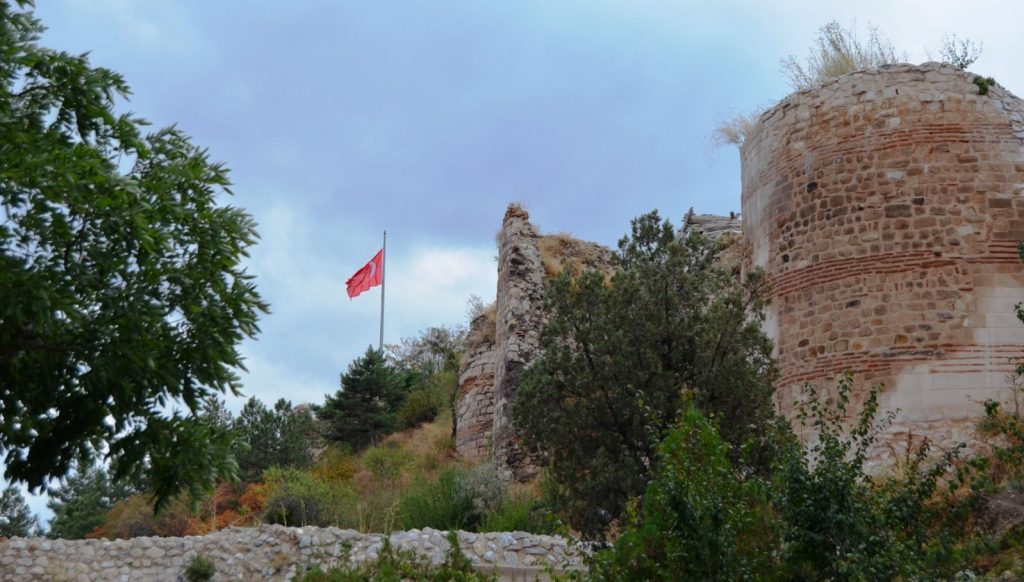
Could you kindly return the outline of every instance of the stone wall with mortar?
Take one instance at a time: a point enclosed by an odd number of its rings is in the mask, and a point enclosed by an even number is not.
[[[471,323],[469,333],[471,347],[465,357],[459,380],[459,397],[457,409],[455,443],[457,452],[464,458],[475,461],[481,461],[487,458],[491,449],[494,418],[494,374],[498,355],[493,339],[496,321],[485,313],[476,317]]]
[[[457,409],[456,448],[466,458],[476,460],[492,458],[516,480],[525,481],[536,475],[539,468],[521,446],[521,436],[512,419],[514,401],[522,372],[539,356],[540,335],[545,322],[543,308],[546,279],[560,269],[607,269],[611,263],[611,250],[596,244],[577,240],[563,235],[541,236],[529,219],[528,213],[513,203],[506,211],[498,237],[498,281],[494,319],[479,316],[471,324],[470,335],[472,347],[464,362],[459,384],[460,399]],[[485,330],[485,326],[493,326],[493,331]]]
[[[510,205],[506,212],[498,238],[499,251],[496,332],[497,359],[495,368],[494,387],[493,459],[509,469],[516,480],[525,481],[533,477],[538,469],[521,445],[521,435],[513,420],[513,406],[521,374],[539,354],[540,333],[543,325],[542,307],[545,283],[544,269],[538,247],[539,233],[530,222],[528,213],[517,205]]]
[[[6,582],[126,580],[137,582],[183,580],[182,573],[194,556],[203,555],[213,562],[216,572],[213,580],[290,580],[302,569],[317,564],[323,569],[341,565],[356,566],[376,559],[383,545],[383,536],[333,528],[293,528],[266,525],[256,528],[231,528],[203,536],[187,537],[143,537],[126,540],[92,540],[0,539],[0,579]],[[528,534],[520,532],[479,534],[458,532],[460,549],[478,570],[498,573],[500,580],[533,580],[548,568],[558,571],[582,569],[587,548],[558,537]],[[390,544],[398,552],[407,552],[436,564],[442,563],[450,547],[446,532],[426,529],[391,533]]]
[[[932,62],[921,66],[897,65],[851,74],[788,97],[767,112],[741,149],[743,230],[753,265],[766,269],[775,293],[766,329],[776,342],[781,371],[777,402],[789,412],[803,382],[826,383],[845,370],[856,371],[859,385],[883,383],[882,410],[901,410],[884,446],[897,451],[913,436],[927,436],[946,443],[973,439],[971,418],[979,416],[984,399],[1005,397],[1010,358],[1024,354],[1024,326],[1014,316],[1014,305],[1024,298],[1024,275],[1016,246],[1024,235],[1024,103],[998,85],[982,96],[972,74]]]

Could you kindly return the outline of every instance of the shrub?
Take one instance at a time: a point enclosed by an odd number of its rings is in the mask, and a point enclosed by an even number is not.
[[[418,477],[402,497],[399,506],[401,524],[406,529],[427,527],[445,530],[472,529],[479,521],[480,514],[475,505],[472,491],[466,487],[466,471],[459,468],[449,468],[440,472],[436,480],[430,481]]]
[[[271,468],[265,474],[267,500],[263,515],[264,522],[296,527],[307,526],[322,526],[355,527],[355,518],[352,509],[355,502],[355,494],[350,487],[342,484],[322,481],[309,472],[304,470]]]
[[[209,558],[201,554],[192,557],[188,564],[185,568],[183,573],[185,578],[188,582],[204,582],[212,579],[216,571],[214,564]]]
[[[448,405],[448,399],[444,393],[434,387],[426,387],[413,390],[406,397],[397,414],[398,425],[400,429],[413,428],[423,423],[432,421]]]
[[[498,532],[521,531],[537,534],[557,535],[563,532],[560,524],[543,500],[535,496],[525,493],[508,496],[495,510],[485,515],[479,527],[479,531],[488,532]]]
[[[785,456],[777,474],[776,506],[786,523],[785,559],[793,579],[941,579],[955,572],[958,564],[948,564],[945,559],[952,555],[944,545],[948,540],[932,530],[939,520],[927,502],[937,493],[942,479],[947,476],[959,449],[946,453],[936,462],[930,463],[927,443],[912,453],[901,474],[886,479],[874,478],[865,472],[864,465],[880,431],[887,427],[893,413],[881,421],[876,420],[878,409],[878,387],[872,388],[851,427],[847,428],[846,421],[853,377],[848,373],[839,378],[834,397],[826,399],[810,386],[805,387],[806,397],[797,407],[799,421],[814,428],[818,440],[806,450],[797,446]]]
[[[729,460],[729,446],[719,435],[712,423],[692,406],[683,412],[681,421],[668,434],[658,450],[659,470],[644,494],[641,511],[628,519],[629,525],[610,551],[599,555],[590,573],[595,580],[732,580],[772,578],[780,572],[775,550],[778,546],[780,522],[770,509],[767,482],[755,477],[743,478]]]
[[[366,450],[363,455],[363,464],[374,476],[396,482],[401,476],[403,468],[408,467],[412,460],[410,454],[390,442],[386,442]]]

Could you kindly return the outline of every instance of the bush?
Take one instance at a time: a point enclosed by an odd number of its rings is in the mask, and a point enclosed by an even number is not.
[[[184,570],[184,577],[189,582],[205,582],[212,579],[216,571],[214,564],[209,558],[201,554],[199,554],[192,557],[192,558]]]
[[[367,449],[363,455],[363,464],[374,476],[396,482],[401,476],[403,468],[408,467],[412,461],[411,455],[392,443],[386,442],[378,446]]]
[[[509,496],[493,511],[485,515],[479,527],[479,531],[486,532],[499,532],[522,531],[537,534],[557,535],[564,532],[559,523],[543,500],[535,496],[523,493],[522,494]]]
[[[810,386],[805,387],[807,398],[798,405],[798,419],[815,429],[818,441],[808,449],[795,448],[785,457],[778,471],[775,504],[786,523],[785,559],[792,579],[940,579],[953,574],[961,564],[950,564],[945,560],[953,555],[945,545],[949,538],[933,530],[941,520],[928,503],[938,491],[941,481],[950,475],[950,469],[959,449],[947,453],[928,466],[929,449],[926,444],[912,453],[901,474],[887,479],[875,479],[865,472],[864,464],[879,432],[887,426],[893,414],[880,422],[875,420],[878,410],[878,387],[871,389],[861,411],[850,428],[845,428],[853,376],[846,374],[839,378],[835,397],[826,399]]]
[[[445,394],[432,387],[414,389],[406,397],[397,414],[398,425],[400,429],[413,428],[423,423],[433,421],[442,410],[447,406],[448,400]]]
[[[352,510],[356,497],[351,488],[346,485],[322,481],[307,471],[294,469],[284,469],[272,468],[265,473],[267,502],[263,515],[263,522],[295,527],[316,526],[356,527],[355,518]]]
[[[590,573],[595,580],[746,580],[773,578],[780,572],[775,550],[778,546],[780,523],[770,508],[767,483],[756,477],[743,478],[729,460],[729,446],[703,414],[691,406],[684,412],[678,425],[669,432],[658,451],[659,469],[644,495],[642,510],[629,518],[629,526],[610,551],[599,555]]]
[[[476,508],[472,492],[466,485],[466,471],[459,468],[449,468],[440,472],[436,480],[430,482],[419,477],[404,494],[399,505],[399,509],[402,526],[406,529],[429,527],[442,530],[473,529],[479,522],[480,513]]]

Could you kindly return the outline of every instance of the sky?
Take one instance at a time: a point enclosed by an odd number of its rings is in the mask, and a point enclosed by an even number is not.
[[[234,196],[223,201],[246,209],[257,221],[262,239],[251,251],[249,268],[272,312],[261,319],[262,334],[241,346],[249,371],[242,374],[245,397],[318,403],[338,389],[339,375],[378,338],[379,288],[349,301],[343,282],[380,250],[383,230],[388,232],[385,343],[394,343],[431,326],[465,324],[469,296],[494,299],[497,281],[495,236],[508,203],[520,202],[543,232],[563,232],[611,246],[628,230],[630,219],[654,208],[677,223],[689,208],[718,215],[740,210],[739,156],[734,147],[715,147],[710,137],[720,121],[776,102],[791,92],[778,61],[791,53],[803,58],[822,25],[833,19],[848,25],[875,26],[915,63],[935,59],[943,36],[954,33],[983,44],[983,53],[970,70],[992,77],[1015,94],[1024,95],[1023,39],[1016,1],[884,0],[836,1],[526,0],[339,0],[272,2],[244,0],[37,0],[36,14],[48,28],[40,44],[74,53],[90,52],[91,63],[121,72],[134,93],[120,108],[149,119],[157,127],[175,124],[232,170]],[[44,497],[32,497],[31,505],[45,516]],[[236,412],[243,398],[228,401]]]

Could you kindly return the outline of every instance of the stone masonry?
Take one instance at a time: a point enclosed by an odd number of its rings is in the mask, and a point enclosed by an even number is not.
[[[337,566],[357,567],[377,558],[383,546],[384,536],[328,527],[289,528],[276,525],[263,525],[255,528],[230,528],[203,536],[181,537],[141,537],[124,540],[94,540],[0,539],[0,580],[6,582],[122,580],[136,582],[175,582],[183,579],[184,569],[195,556],[204,556],[215,565],[215,580],[292,580],[296,574],[314,565],[326,569]],[[460,549],[476,570],[496,573],[500,580],[533,580],[547,570],[562,571],[582,569],[589,549],[557,537],[514,532],[502,533],[457,532]],[[393,550],[441,565],[450,547],[446,532],[430,529],[393,532],[388,538]]]
[[[515,203],[507,208],[498,238],[498,282],[494,316],[480,315],[470,325],[471,348],[464,362],[459,384],[460,398],[457,411],[456,446],[461,455],[472,460],[493,459],[517,481],[530,480],[539,469],[521,445],[521,436],[513,421],[513,408],[521,374],[539,355],[540,335],[545,322],[543,311],[546,277],[553,275],[552,269],[607,269],[611,261],[611,253],[607,248],[561,235],[541,236],[530,222],[528,213]]]
[[[478,316],[471,322],[469,336],[475,340],[476,345],[471,347],[464,360],[465,364],[459,378],[459,399],[457,411],[455,444],[458,452],[465,458],[479,461],[487,458],[491,449],[494,419],[494,384],[495,370],[498,354],[493,339],[493,331],[486,328],[495,326],[496,322],[485,313]]]
[[[898,65],[854,73],[790,96],[765,113],[741,149],[743,230],[753,266],[765,269],[774,290],[766,329],[775,342],[781,371],[777,399],[782,412],[790,412],[804,382],[827,384],[846,369],[855,372],[858,386],[884,384],[881,411],[900,411],[882,448],[896,454],[914,437],[929,437],[943,445],[973,440],[973,423],[985,399],[1005,397],[1011,358],[1024,354],[1024,325],[1016,319],[1013,306],[1024,298],[1024,275],[1016,246],[1024,237],[1024,102],[997,85],[982,96],[972,74],[932,62],[922,66]]]

